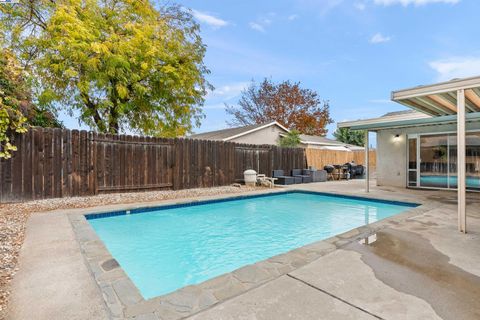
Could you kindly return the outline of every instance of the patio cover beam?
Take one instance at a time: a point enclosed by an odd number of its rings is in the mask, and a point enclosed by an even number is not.
[[[474,90],[470,89],[469,90],[465,90],[465,95],[468,100],[472,103],[476,112],[480,111],[480,98]]]

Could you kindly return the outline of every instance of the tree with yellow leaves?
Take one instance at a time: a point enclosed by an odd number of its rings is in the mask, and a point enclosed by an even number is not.
[[[0,158],[7,159],[11,157],[11,152],[17,150],[10,140],[15,133],[24,133],[27,129],[26,124],[27,118],[23,116],[20,105],[24,104],[27,97],[25,84],[22,77],[21,70],[16,63],[14,56],[8,50],[3,50],[0,56]]]
[[[131,130],[143,134],[168,137],[181,136],[190,131],[194,125],[198,126],[203,116],[201,109],[209,85],[205,79],[208,70],[203,63],[205,48],[199,35],[199,28],[189,11],[177,6],[168,6],[157,9],[147,0],[63,0],[57,1],[33,0],[21,5],[6,5],[0,8],[4,35],[29,71],[38,78],[38,100],[41,104],[59,106],[70,112],[77,111],[80,115],[80,121],[100,132],[115,134],[125,130]]]

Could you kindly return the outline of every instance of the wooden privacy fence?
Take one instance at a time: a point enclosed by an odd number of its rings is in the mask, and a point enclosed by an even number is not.
[[[283,148],[270,145],[257,145],[235,144],[235,179],[243,179],[243,171],[246,169],[254,169],[256,172],[271,175],[272,171],[278,169],[283,169],[288,175],[292,169],[301,168],[306,168],[306,161],[304,149],[298,148]]]
[[[316,168],[319,169],[323,168],[325,165],[344,164],[348,162],[355,161],[356,164],[360,164],[365,165],[365,151],[362,150],[358,151],[339,151],[335,150],[315,149],[306,149],[307,164]],[[369,150],[369,162],[371,170],[374,170],[376,167],[376,150]]]
[[[271,174],[272,169],[282,169],[288,172],[292,169],[306,167],[305,150],[298,148],[282,148],[270,145],[248,145],[229,142],[186,139],[170,139],[121,135],[99,134],[91,132],[74,130],[33,128],[25,134],[16,136],[14,142],[18,149],[9,160],[0,160],[0,202],[8,202],[74,196],[85,196],[110,192],[168,189],[180,189],[228,185],[243,178],[243,170],[253,169],[260,173]]]

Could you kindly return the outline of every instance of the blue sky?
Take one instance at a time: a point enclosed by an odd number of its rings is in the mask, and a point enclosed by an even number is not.
[[[194,15],[201,25],[201,36],[208,47],[205,62],[211,73],[207,79],[217,89],[208,94],[204,109],[206,116],[197,132],[207,131],[225,128],[227,117],[223,103],[236,104],[241,91],[252,80],[261,81],[265,76],[275,81],[289,80],[301,82],[304,87],[316,90],[322,99],[329,100],[332,118],[336,121],[352,120],[379,116],[389,111],[402,110],[402,106],[390,102],[389,97],[392,90],[461,77],[480,74],[480,44],[478,40],[478,13],[480,9],[480,1],[473,0],[264,0],[258,1],[182,0],[177,3],[193,10]],[[77,121],[62,115],[67,127],[78,127]],[[335,130],[337,124],[331,124],[328,136]]]

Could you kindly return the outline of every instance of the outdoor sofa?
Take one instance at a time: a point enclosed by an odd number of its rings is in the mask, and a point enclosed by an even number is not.
[[[297,180],[294,177],[285,175],[283,170],[273,170],[272,176],[273,178],[277,178],[276,184],[283,185],[290,185],[296,183],[295,181],[298,181],[298,177]],[[300,179],[300,184],[301,182],[301,177]]]
[[[312,176],[308,174],[304,174],[302,169],[292,169],[292,176],[295,178],[299,178],[301,179],[301,183],[310,183],[313,181]]]

